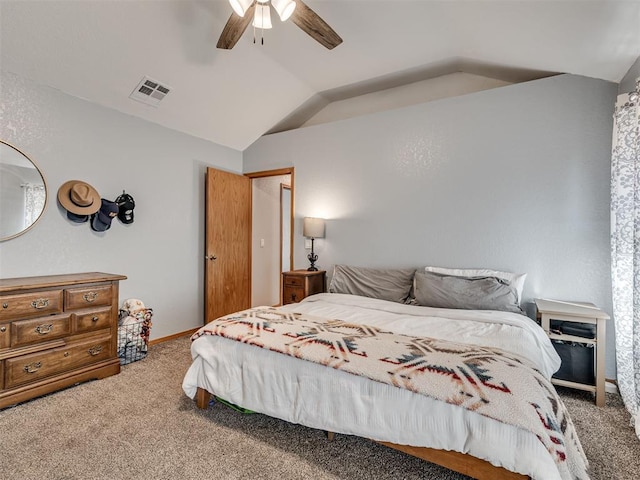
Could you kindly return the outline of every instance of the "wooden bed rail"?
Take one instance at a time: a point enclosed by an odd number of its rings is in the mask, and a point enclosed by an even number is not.
[[[376,441],[378,443],[387,447],[395,449],[413,456],[439,465],[459,473],[469,476],[478,480],[526,480],[531,477],[512,472],[500,467],[496,467],[487,461],[465,454],[453,451],[439,450],[426,447],[417,447],[405,445],[401,445],[388,442]],[[198,387],[196,395],[196,403],[198,408],[203,409],[208,408],[212,394],[203,388]],[[336,435],[332,432],[327,432],[329,440],[333,440]]]
[[[424,447],[417,447],[405,445],[401,445],[387,442],[377,441],[377,443],[400,451],[416,457],[439,465],[462,474],[466,475],[478,480],[525,480],[531,478],[524,475],[512,472],[501,467],[497,467],[486,461],[470,455],[454,451],[440,450]]]

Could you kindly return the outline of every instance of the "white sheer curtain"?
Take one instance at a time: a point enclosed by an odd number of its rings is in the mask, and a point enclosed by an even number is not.
[[[24,184],[22,186],[24,190],[24,202],[25,206],[24,213],[24,228],[27,228],[35,222],[41,214],[44,207],[46,197],[44,185]]]
[[[640,107],[638,103],[640,99],[640,78],[633,92],[619,96],[615,107],[612,156],[611,213],[612,282],[613,288],[613,313],[615,326],[616,348],[616,359],[618,386],[625,404],[631,414],[636,433],[640,439],[640,263]]]

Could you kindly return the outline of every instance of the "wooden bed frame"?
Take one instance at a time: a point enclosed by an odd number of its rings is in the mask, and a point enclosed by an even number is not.
[[[377,443],[403,452],[416,457],[439,465],[459,473],[469,476],[478,480],[523,480],[531,478],[521,474],[512,472],[501,467],[497,467],[486,461],[470,455],[453,451],[439,450],[426,447],[417,447],[386,442],[378,441]],[[196,403],[199,409],[207,409],[209,405],[212,394],[199,386],[196,395]],[[329,432],[329,439],[333,438],[334,434]]]

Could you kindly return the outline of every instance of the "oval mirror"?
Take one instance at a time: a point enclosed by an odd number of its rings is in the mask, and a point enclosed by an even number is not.
[[[8,240],[24,233],[32,227],[43,214],[47,200],[47,192],[45,180],[39,169],[31,159],[17,148],[0,139],[0,241]]]

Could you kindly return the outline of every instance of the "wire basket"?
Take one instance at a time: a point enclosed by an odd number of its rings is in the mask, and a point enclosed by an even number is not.
[[[125,365],[142,359],[146,357],[148,350],[148,344],[151,327],[151,318],[153,314],[152,309],[148,308],[143,311],[136,313],[136,317],[132,317],[125,311],[120,310],[120,317],[118,329],[118,355],[121,365]]]

